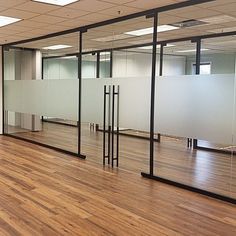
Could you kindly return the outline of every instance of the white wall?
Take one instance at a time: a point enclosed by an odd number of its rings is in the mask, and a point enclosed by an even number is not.
[[[211,74],[231,74],[235,73],[235,58],[236,54],[232,53],[230,54],[222,53],[218,53],[216,54],[203,54],[201,57],[201,62],[211,62]],[[193,56],[188,56],[187,59],[187,72],[188,74],[192,74],[192,64],[195,63],[196,58]]]
[[[115,52],[113,55],[113,62],[114,60],[113,69],[113,77],[130,77],[151,76],[152,56],[153,55],[146,53],[122,52]],[[170,56],[166,55],[165,57],[164,55],[163,68],[163,75],[183,75],[185,74],[185,70],[186,58],[182,56]],[[157,57],[157,76],[159,72],[159,54]]]
[[[147,53],[143,53],[127,52],[118,51],[113,53],[113,77],[132,77],[149,76],[151,75],[152,55]],[[78,79],[78,69],[77,60],[71,59],[48,59],[44,61],[44,79]],[[170,56],[166,55],[164,58],[163,69],[163,75],[184,75],[185,71],[186,57],[180,56]],[[96,62],[91,60],[84,60],[82,64],[82,78],[96,78]],[[100,68],[101,78],[105,77],[108,73],[109,66],[109,62],[104,63]],[[159,71],[159,62],[157,59],[157,75]]]
[[[54,59],[45,59],[44,62],[44,73],[43,78],[46,79],[77,79],[78,77],[78,61],[75,59],[62,59],[56,58]]]
[[[25,50],[27,51],[17,50],[9,50],[4,53],[4,80],[27,80],[42,79],[42,64],[41,66],[42,55],[40,51],[33,51]],[[40,117],[34,117],[30,114],[22,114],[15,112],[11,112],[7,111],[7,120],[9,125],[17,126],[23,128],[31,130],[41,130]],[[31,121],[34,120],[34,122]]]

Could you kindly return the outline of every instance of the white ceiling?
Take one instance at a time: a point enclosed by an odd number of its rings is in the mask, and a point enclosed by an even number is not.
[[[23,20],[14,24],[0,28],[0,43],[8,43],[61,31],[125,15],[153,8],[185,1],[183,0],[84,0],[62,7],[35,2],[27,0],[0,0],[0,15],[22,18]],[[159,25],[170,24],[191,19],[203,20],[214,17],[220,18],[219,22],[212,22],[204,25],[164,32],[158,34],[159,40],[165,40],[228,31],[234,31],[236,28],[236,0],[218,0],[211,2],[162,13],[159,16]],[[84,34],[83,48],[86,50],[110,48],[150,42],[152,39],[152,35],[136,37],[131,37],[120,40],[115,40],[107,42],[103,42],[96,40],[106,37],[116,37],[121,35],[123,37],[125,32],[150,27],[152,27],[153,20],[142,17],[93,29]],[[66,35],[25,44],[17,46],[36,48],[40,48],[56,44],[67,44],[74,47],[62,50],[54,53],[70,53],[78,51],[78,33],[74,33]],[[235,37],[221,38],[222,42],[231,41],[231,43],[223,45],[218,43],[218,49],[226,48],[225,50],[231,51],[236,49],[235,41]],[[210,48],[210,42],[206,45]],[[215,49],[216,45],[211,45]],[[173,50],[172,47],[167,50]]]
[[[32,0],[0,0],[0,15],[13,17],[23,19],[20,22],[0,28],[0,44],[12,42],[35,37],[65,30],[101,21],[137,12],[143,11],[143,10],[183,1],[185,0],[81,0],[63,7],[31,1]]]

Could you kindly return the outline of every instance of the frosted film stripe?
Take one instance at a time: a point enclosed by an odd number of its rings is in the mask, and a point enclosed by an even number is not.
[[[157,77],[156,86],[155,119],[155,131],[163,134],[200,139],[223,144],[232,144],[232,125],[234,105],[234,90],[235,74],[231,75],[206,75]]]
[[[67,119],[73,120],[77,121],[78,113],[78,92],[79,80],[63,80],[24,80],[6,81],[4,82],[5,96],[5,110],[22,113],[29,114]]]

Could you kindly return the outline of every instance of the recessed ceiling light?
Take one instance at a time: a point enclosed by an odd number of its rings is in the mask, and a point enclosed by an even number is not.
[[[153,27],[149,27],[151,28],[146,28],[132,31],[126,32],[125,33],[125,34],[135,36],[140,36],[150,34],[154,33],[153,32]],[[157,27],[157,32],[163,32],[173,30],[179,29],[179,27],[170,25],[161,25]]]
[[[32,1],[44,3],[49,4],[61,6],[64,6],[78,1],[80,0],[32,0]]]
[[[53,46],[43,47],[43,49],[48,50],[56,50],[60,49],[69,48],[73,46],[65,45],[51,45]]]
[[[22,19],[15,18],[4,16],[0,16],[0,27],[2,27],[19,21]]]
[[[137,48],[140,49],[148,50],[153,48],[153,46],[149,45],[151,46],[147,46],[139,47]],[[164,47],[172,47],[176,45],[168,44]],[[157,46],[157,48],[160,48],[161,47],[159,43]]]
[[[100,52],[100,56],[103,56],[110,55],[110,52],[106,51],[102,52]]]
[[[195,49],[191,49],[187,50],[181,50],[176,52],[185,53],[190,52],[194,52],[197,50]],[[207,51],[210,49],[202,48],[201,51]]]
[[[77,59],[77,57],[75,56],[66,56],[64,57],[59,58],[61,59]]]

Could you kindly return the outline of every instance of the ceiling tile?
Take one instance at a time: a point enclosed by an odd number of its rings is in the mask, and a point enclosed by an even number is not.
[[[39,13],[41,14],[46,13],[53,10],[59,9],[60,7],[54,5],[48,4],[38,3],[40,2],[27,1],[26,3],[18,5],[14,7],[16,9],[23,10],[31,12]]]
[[[68,5],[68,8],[83,10],[93,12],[95,12],[110,8],[115,6],[117,5],[106,2],[102,2],[97,0],[81,0],[81,1]]]
[[[32,18],[32,21],[47,23],[51,22],[49,23],[53,24],[64,21],[65,19],[65,18],[53,16],[47,15],[42,15]]]
[[[77,18],[77,19],[63,21],[63,22],[58,23],[58,25],[66,26],[70,26],[70,27],[74,28],[87,25],[91,23],[91,22],[83,20]]]
[[[39,14],[31,12],[25,11],[14,9],[9,9],[4,11],[3,12],[2,10],[1,15],[6,16],[13,17],[21,19],[26,19],[34,17],[39,15]]]
[[[90,14],[77,18],[83,21],[87,21],[91,23],[95,23],[103,21],[110,19],[114,18],[113,17],[109,15],[100,14],[98,13],[90,13]]]
[[[13,25],[17,27],[19,26],[22,27],[36,28],[45,27],[49,25],[50,24],[39,22],[37,22],[29,20],[25,20],[17,22]]]
[[[89,14],[90,12],[77,9],[76,10],[74,9],[64,7],[53,11],[51,11],[47,14],[51,15],[61,17],[72,19],[77,18],[77,17]]]
[[[30,0],[0,0],[0,6],[3,6],[7,8],[19,5],[20,4],[24,3]]]
[[[136,1],[134,0],[100,0],[103,2],[107,2],[120,5],[127,3],[130,3]]]
[[[140,9],[132,7],[122,6],[115,6],[117,7],[113,7],[105,10],[99,11],[100,14],[104,14],[113,16],[113,18],[119,17],[125,15],[132,14],[130,13],[140,12]]]
[[[236,3],[235,1],[232,3],[226,4],[212,7],[209,9],[225,13],[231,12],[235,12],[236,8]]]
[[[125,4],[127,6],[134,7],[142,9],[146,9],[157,8],[163,6],[172,4],[177,3],[173,0],[144,0],[146,1],[141,0],[138,0]]]

